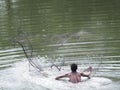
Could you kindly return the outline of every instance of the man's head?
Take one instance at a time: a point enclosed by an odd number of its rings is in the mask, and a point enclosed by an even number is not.
[[[71,70],[72,72],[76,72],[77,68],[77,64],[73,63],[72,65],[71,63]]]

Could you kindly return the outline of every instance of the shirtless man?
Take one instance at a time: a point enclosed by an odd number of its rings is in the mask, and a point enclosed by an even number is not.
[[[81,76],[88,77],[90,80],[90,76],[92,68],[90,67],[88,68],[90,72],[90,73],[86,75],[86,74],[78,72],[77,71],[77,64],[71,64],[71,72],[57,77],[54,79],[59,80],[60,78],[67,77],[68,77],[70,82],[75,83],[81,82]]]

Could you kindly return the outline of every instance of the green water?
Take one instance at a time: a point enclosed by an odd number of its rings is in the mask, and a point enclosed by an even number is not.
[[[101,59],[97,59],[102,57],[102,69],[99,71],[101,76],[109,77],[114,80],[116,82],[120,80],[120,24],[120,1],[118,0],[0,0],[0,66],[1,64],[0,69],[10,68],[9,66],[13,64],[13,62],[15,62],[19,60],[19,58],[24,57],[23,52],[20,50],[11,50],[14,49],[14,48],[12,44],[12,38],[16,36],[18,32],[16,31],[21,30],[27,33],[27,37],[28,37],[32,45],[34,50],[37,54],[37,55],[44,56],[51,56],[49,57],[58,56],[56,57],[62,56],[66,57],[66,61],[70,61],[68,60],[67,59],[71,58],[75,58],[75,59],[79,58],[80,60],[87,59],[91,56],[94,61],[98,60],[99,64]],[[21,46],[17,45],[17,49]],[[71,61],[76,61],[72,59]]]

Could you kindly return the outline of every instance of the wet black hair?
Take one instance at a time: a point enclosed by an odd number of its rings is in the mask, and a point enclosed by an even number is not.
[[[72,65],[71,63],[71,68],[72,72],[76,72],[77,68],[77,64],[73,63]]]

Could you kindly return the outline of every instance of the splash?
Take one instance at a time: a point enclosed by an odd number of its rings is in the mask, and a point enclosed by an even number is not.
[[[29,65],[35,68],[39,71],[42,71],[43,69],[43,67],[41,63],[44,62],[49,62],[49,66],[51,69],[55,67],[58,71],[62,71],[60,70],[65,68],[62,67],[65,66],[67,58],[63,56],[58,58],[54,57],[51,58],[46,56],[44,57],[46,61],[43,61],[43,60],[40,56],[36,55],[35,54],[31,43],[26,33],[21,30],[18,30],[18,32],[17,36],[16,36],[12,39],[15,46],[16,43],[20,45],[23,50],[24,53],[29,63]],[[85,34],[83,33],[77,32],[79,33],[71,33],[73,34],[69,33],[71,34],[68,33],[61,36],[62,35],[59,35],[59,39],[57,43],[59,42],[60,44],[60,46],[62,46],[70,40],[70,39],[76,37],[74,36],[79,36],[79,38],[81,34]],[[102,56],[98,56],[99,57],[100,57],[97,64],[93,66],[92,64],[93,69],[94,68],[93,70],[94,74],[94,75],[92,74],[94,77],[97,71],[98,71],[102,64]],[[97,56],[88,56],[88,61],[89,59],[88,63],[89,61],[90,63],[90,59],[92,59]],[[59,48],[54,48],[57,49]],[[74,61],[74,58],[73,59]],[[89,65],[91,66],[90,64]]]
[[[46,66],[44,66],[44,71],[41,71],[41,73],[37,72],[39,71],[34,71],[37,69],[33,68],[33,69],[35,69],[30,72],[29,71],[28,62],[24,59],[23,61],[15,63],[13,67],[5,70],[0,73],[1,77],[0,81],[0,87],[6,90],[89,90],[107,90],[111,89],[112,90],[111,88],[115,87],[111,80],[107,78],[101,77],[93,77],[90,79],[86,81],[86,78],[82,78],[82,80],[83,82],[77,84],[73,84],[68,81],[69,80],[64,78],[59,81],[55,80],[56,75],[61,74],[62,74],[69,71],[68,68],[68,66],[64,67],[64,70],[60,70],[62,71],[60,72],[56,69],[51,69],[44,64],[46,63],[42,63]],[[46,61],[45,58],[41,58],[44,59],[41,61]],[[117,89],[115,90],[120,90],[118,89]]]
[[[35,63],[40,61],[36,61],[34,62],[33,56],[34,58],[33,53],[33,48],[31,43],[28,38],[26,32],[25,34],[22,30],[18,30],[18,32],[17,36],[15,36],[12,40],[15,46],[16,44],[16,43],[20,45],[23,50],[24,53],[29,62],[29,64],[40,71],[42,70],[41,66],[38,64]],[[37,58],[36,60],[38,60]]]
[[[43,70],[41,66],[42,61],[43,62],[41,58],[42,57],[40,57],[36,55],[35,55],[33,51],[34,51],[31,43],[27,36],[27,34],[21,30],[18,30],[18,32],[17,36],[15,36],[12,40],[12,41],[15,47],[16,43],[20,45],[23,50],[24,53],[26,57],[29,62],[29,64],[35,68],[39,71],[42,71]],[[45,57],[48,63],[49,62],[51,61],[51,63],[50,67],[53,68],[51,67],[55,67],[60,71],[61,70],[61,66],[56,64],[55,63],[55,59],[51,58],[54,60],[50,60],[47,56]]]

